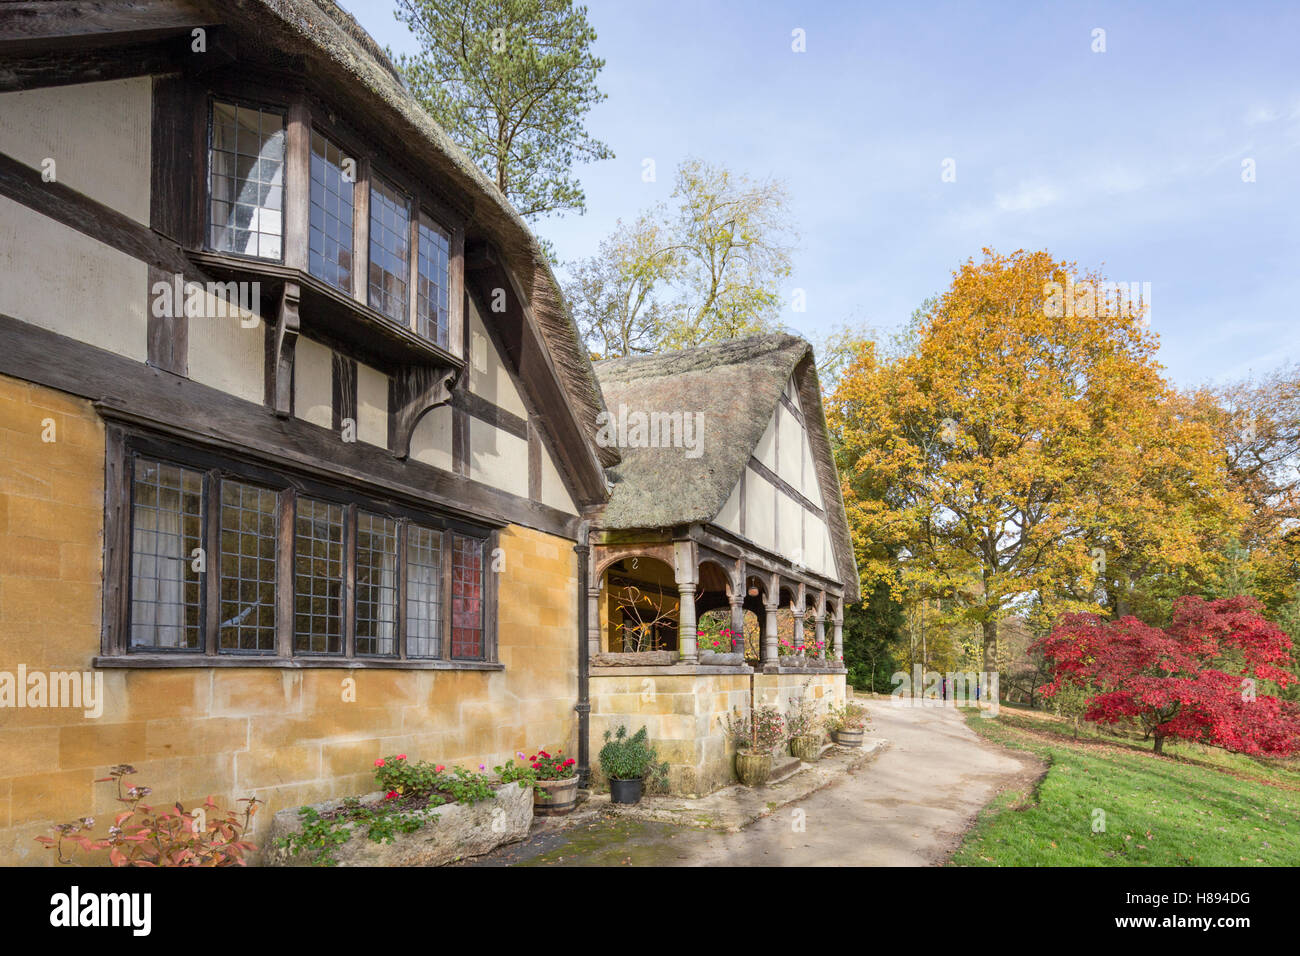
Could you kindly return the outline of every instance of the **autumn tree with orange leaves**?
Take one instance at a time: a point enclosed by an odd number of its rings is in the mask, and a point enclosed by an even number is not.
[[[898,357],[882,357],[870,343],[861,346],[828,405],[865,592],[886,579],[896,588],[952,599],[966,619],[981,628],[985,670],[996,670],[997,622],[1013,610],[1034,605],[1048,613],[1121,609],[1137,582],[1154,574],[1205,574],[1242,507],[1232,494],[1211,428],[1176,396],[1155,360],[1157,337],[1145,327],[1140,304],[1108,309],[1098,302],[1062,310],[1054,292],[1070,282],[1100,284],[1103,278],[1040,251],[1004,255],[985,249],[983,261],[970,260],[954,273],[951,285],[921,317],[914,343]]]

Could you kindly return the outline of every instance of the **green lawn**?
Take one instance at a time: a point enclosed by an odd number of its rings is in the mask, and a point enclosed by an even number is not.
[[[1098,866],[1189,865],[1193,866],[1300,865],[1300,767],[1297,763],[1259,760],[1199,745],[1166,746],[1168,757],[1155,757],[1140,739],[1088,729],[1074,742],[1068,724],[1003,706],[997,719],[982,718],[972,709],[966,716],[968,725],[993,743],[1033,752],[1050,765],[1033,793],[1004,793],[986,809],[951,861],[953,865]]]

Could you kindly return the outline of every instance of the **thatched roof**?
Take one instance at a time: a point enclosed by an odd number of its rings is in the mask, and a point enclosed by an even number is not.
[[[614,489],[598,524],[612,530],[666,528],[698,522],[712,523],[734,489],[775,412],[786,383],[794,375],[805,416],[838,568],[843,578],[846,602],[858,600],[857,571],[824,415],[811,345],[802,339],[785,333],[719,342],[695,349],[598,362],[595,366],[608,410],[617,417],[624,406],[627,412],[704,412],[700,457],[687,458],[681,448],[622,447],[622,463],[606,470]]]
[[[550,265],[528,226],[497,188],[424,110],[406,88],[396,67],[349,13],[330,0],[235,0],[211,6],[224,21],[250,29],[259,42],[288,58],[300,58],[309,76],[328,77],[334,90],[362,115],[378,116],[402,143],[409,161],[431,167],[473,201],[473,227],[491,237],[519,281],[571,403],[585,432],[594,436],[596,415],[604,409],[589,355],[569,313]],[[606,467],[619,459],[617,449],[598,449],[593,442],[588,453]]]

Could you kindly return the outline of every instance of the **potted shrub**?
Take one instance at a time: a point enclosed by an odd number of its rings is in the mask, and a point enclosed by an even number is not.
[[[750,715],[736,719],[728,716],[726,726],[737,747],[736,762],[736,773],[741,783],[747,786],[762,786],[770,777],[773,764],[773,751],[783,740],[785,732],[784,720],[777,709],[768,705],[755,709]]]
[[[837,746],[862,747],[864,740],[865,729],[868,719],[866,710],[862,705],[848,701],[843,707],[831,706],[827,720],[827,725]]]
[[[534,775],[534,814],[541,816],[565,815],[571,812],[575,806],[579,779],[574,758],[564,758],[560,749],[553,755],[544,750],[527,758]],[[518,756],[524,759],[521,751]]]
[[[804,761],[813,762],[819,760],[823,734],[821,718],[816,714],[814,706],[805,696],[791,700],[791,706],[787,716],[787,726],[790,737],[790,747],[792,755]]]
[[[625,726],[620,726],[613,735],[607,730],[604,735],[605,743],[599,754],[599,760],[602,770],[609,781],[612,803],[623,804],[636,804],[641,800],[647,775],[660,784],[666,780],[667,764],[658,762],[658,753],[649,743],[645,726],[629,737]]]

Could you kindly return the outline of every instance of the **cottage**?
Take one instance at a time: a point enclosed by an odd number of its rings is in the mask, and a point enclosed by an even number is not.
[[[719,716],[754,699],[844,695],[838,624],[857,580],[809,346],[791,335],[592,366],[538,243],[509,204],[409,96],[392,64],[352,18],[329,0],[162,1],[15,6],[0,21],[0,671],[94,675],[95,708],[0,707],[0,863],[49,862],[33,840],[52,823],[113,810],[110,791],[93,783],[112,764],[132,763],[160,801],[257,796],[276,809],[366,790],[374,757],[397,750],[450,764],[493,765],[524,749],[562,745],[590,764],[589,742],[618,721],[648,722],[682,792],[708,789],[732,779]],[[699,619],[723,610],[734,631],[761,629],[762,640],[724,653],[698,651]],[[608,424],[618,409],[668,416],[681,440],[642,442]]]

